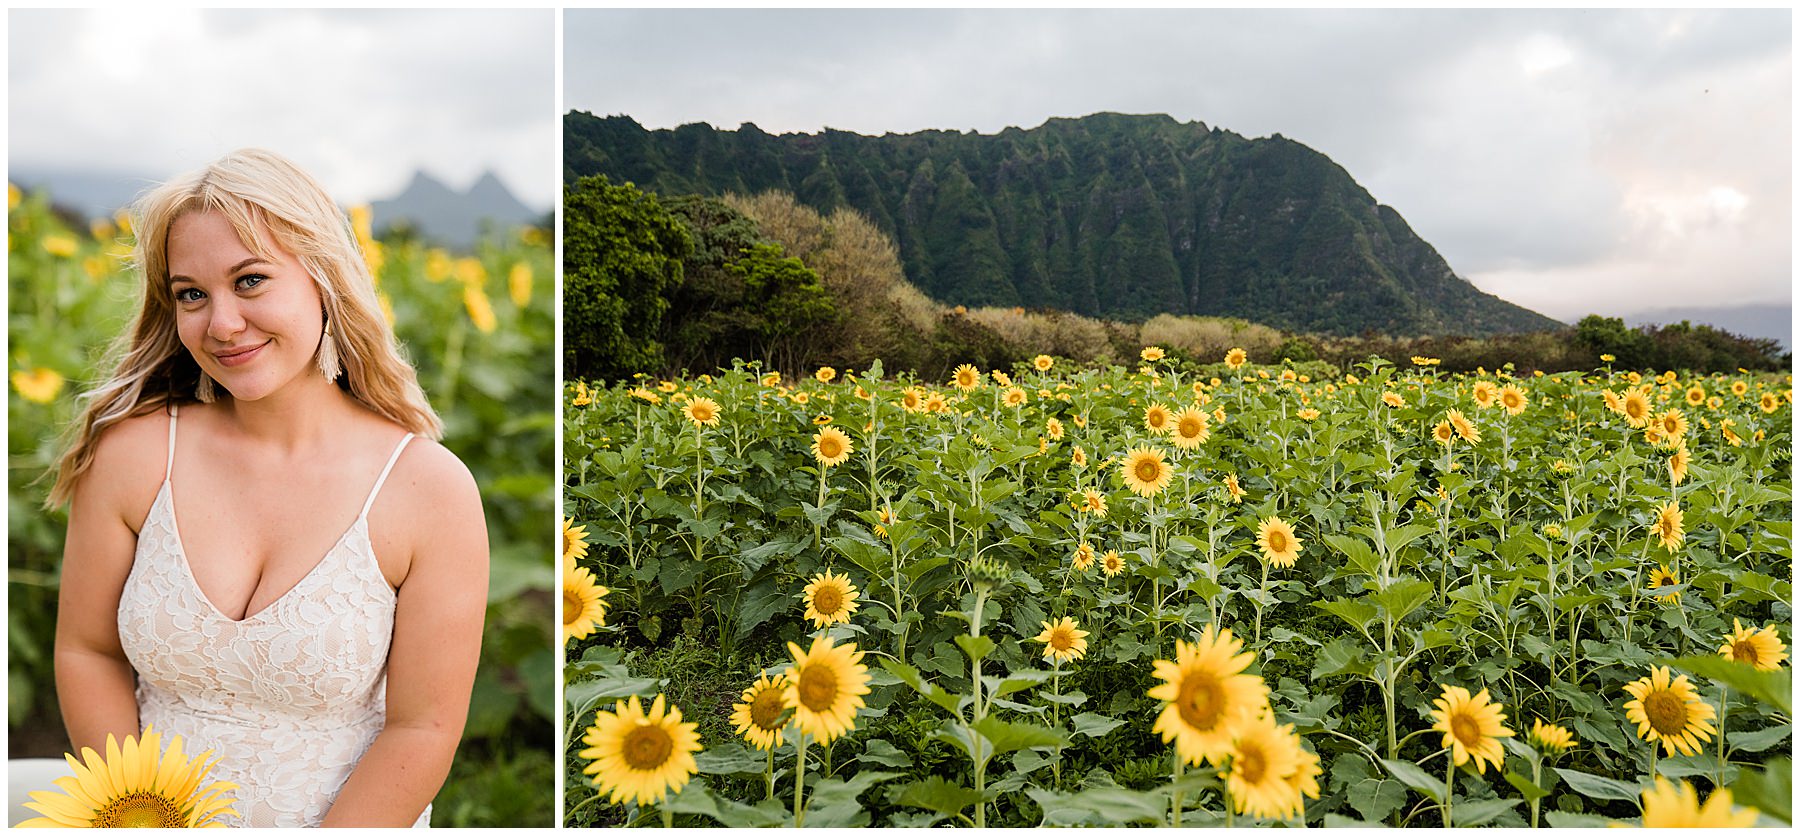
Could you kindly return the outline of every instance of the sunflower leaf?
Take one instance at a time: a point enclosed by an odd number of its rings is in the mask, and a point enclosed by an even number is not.
[[[1760,771],[1746,769],[1730,787],[1733,792],[1735,803],[1756,808],[1766,816],[1784,823],[1792,823],[1792,761],[1784,758],[1771,761]]]
[[[885,658],[879,660],[883,668],[935,704],[953,713],[958,712],[960,701],[958,695],[950,693],[923,679],[920,671],[910,665]]]
[[[1043,826],[1066,826],[1086,824],[1111,824],[1118,825],[1136,822],[1160,823],[1168,812],[1169,802],[1165,796],[1156,792],[1138,792],[1115,786],[1099,786],[1071,794],[1058,793],[1047,789],[1027,788],[1026,792],[1044,812]]]
[[[1067,739],[1061,732],[1051,730],[1040,725],[1008,722],[989,715],[971,728],[988,742],[992,749],[991,754],[1043,746],[1061,747],[1067,743]]]
[[[940,776],[932,776],[921,781],[917,781],[897,787],[889,787],[886,791],[887,800],[894,805],[922,808],[953,817],[982,799],[982,794],[972,789],[951,782]]]
[[[808,827],[858,827],[867,825],[870,815],[858,799],[861,794],[876,785],[900,776],[896,773],[869,770],[860,772],[849,779],[827,778],[811,788],[805,802]]]
[[[1693,655],[1677,658],[1658,659],[1656,664],[1665,664],[1687,673],[1717,681],[1736,691],[1769,705],[1786,714],[1792,714],[1791,688],[1792,680],[1788,671],[1760,671],[1749,665],[1714,655]]]
[[[717,775],[760,775],[766,767],[766,755],[750,750],[735,740],[708,747],[694,756],[699,773]]]
[[[1070,718],[1074,728],[1072,734],[1076,736],[1101,737],[1124,725],[1124,721],[1091,712],[1084,712]]]
[[[1474,801],[1464,801],[1453,806],[1453,823],[1459,827],[1473,827],[1491,821],[1522,802],[1517,799],[1486,799]]]
[[[1444,782],[1432,776],[1416,764],[1411,762],[1383,758],[1380,763],[1398,780],[1434,801],[1441,801]]]
[[[1779,725],[1760,730],[1752,731],[1735,731],[1728,734],[1729,743],[1736,750],[1751,752],[1762,752],[1786,739],[1791,735],[1792,727],[1787,725]]]
[[[1505,780],[1521,793],[1525,800],[1529,801],[1542,798],[1550,795],[1549,790],[1543,788],[1534,783],[1528,778],[1514,772],[1507,772],[1502,775]],[[1461,816],[1457,815],[1457,823],[1462,825]]]
[[[782,804],[766,802],[753,806],[717,797],[700,781],[690,783],[679,793],[662,801],[662,808],[672,813],[707,816],[728,827],[770,827],[789,821],[789,817]]]
[[[1640,788],[1635,784],[1556,766],[1553,771],[1574,791],[1590,798],[1602,800],[1619,800],[1638,803],[1640,799]]]
[[[978,661],[990,654],[996,647],[995,642],[987,637],[978,635],[973,636],[964,634],[955,636],[954,641],[971,659]]]

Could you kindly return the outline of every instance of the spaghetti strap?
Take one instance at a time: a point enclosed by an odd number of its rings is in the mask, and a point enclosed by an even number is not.
[[[172,468],[175,449],[178,409],[179,405],[171,405],[168,439],[168,454],[165,472],[165,483],[172,480]]]
[[[395,448],[370,493],[360,514],[359,519],[365,518],[371,508],[380,490],[407,443],[414,437],[414,433],[408,432]]]

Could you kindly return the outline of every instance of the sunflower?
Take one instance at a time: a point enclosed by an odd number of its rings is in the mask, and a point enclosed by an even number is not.
[[[1287,780],[1294,790],[1304,796],[1314,799],[1320,798],[1321,789],[1316,779],[1322,774],[1319,756],[1301,747],[1298,747],[1297,769]]]
[[[1241,368],[1247,361],[1247,352],[1241,348],[1232,348],[1226,354],[1224,358],[1224,362],[1231,370],[1235,371]]]
[[[833,367],[826,366],[820,368],[816,371],[814,376],[817,381],[821,383],[828,384],[832,382],[837,375],[837,371]]]
[[[1521,415],[1529,404],[1529,398],[1523,390],[1517,386],[1510,384],[1501,388],[1498,394],[1499,402],[1509,415],[1514,416]]]
[[[1738,380],[1731,383],[1730,390],[1733,395],[1741,398],[1748,392],[1748,384],[1742,380]]]
[[[832,623],[846,623],[859,606],[855,600],[860,596],[857,588],[851,584],[847,575],[836,575],[828,571],[815,576],[803,590],[805,606],[804,617],[812,622],[815,628],[823,628]]]
[[[1004,393],[1003,398],[1003,402],[1006,406],[1015,408],[1020,407],[1026,404],[1028,399],[1027,394],[1024,390],[1018,387],[1010,387]]]
[[[1245,496],[1247,492],[1241,487],[1236,473],[1225,475],[1224,482],[1224,486],[1233,503],[1240,503]]]
[[[1685,400],[1687,404],[1693,407],[1700,407],[1705,403],[1707,396],[1704,388],[1697,384],[1687,389],[1685,393]]]
[[[1302,548],[1300,539],[1294,536],[1291,526],[1276,516],[1270,516],[1260,524],[1256,541],[1266,561],[1279,568],[1288,568],[1294,565]]]
[[[1441,359],[1423,356],[1415,356],[1410,357],[1412,364],[1423,367],[1436,366],[1441,363]]]
[[[947,403],[942,393],[932,392],[927,395],[924,404],[924,410],[928,413],[941,413],[947,409]]]
[[[1623,399],[1616,393],[1610,390],[1601,390],[1601,394],[1607,409],[1620,414],[1624,413]]]
[[[1108,578],[1115,577],[1122,572],[1125,567],[1124,560],[1116,550],[1108,550],[1100,559],[1101,569]]]
[[[719,405],[710,398],[699,397],[693,399],[683,407],[683,412],[690,421],[700,426],[712,426],[717,425],[719,418]]]
[[[1165,456],[1161,450],[1147,447],[1137,447],[1128,453],[1121,467],[1121,475],[1127,487],[1133,492],[1146,498],[1155,496],[1164,490],[1172,480],[1173,470],[1165,461]]]
[[[823,465],[827,467],[836,466],[848,460],[853,447],[851,440],[843,431],[835,427],[827,426],[814,436],[811,448],[814,457]]]
[[[803,392],[795,392],[790,398],[794,403],[804,405],[810,402],[810,394],[807,392],[801,391]]]
[[[1107,513],[1107,501],[1105,495],[1096,489],[1086,489],[1079,498],[1078,503],[1079,510],[1086,513],[1090,513],[1097,517],[1104,518]]]
[[[965,391],[972,390],[981,385],[982,379],[981,373],[971,364],[962,364],[954,371],[951,384]]]
[[[1046,419],[1045,432],[1051,441],[1060,441],[1064,438],[1065,430],[1063,424],[1055,417]]]
[[[1455,433],[1448,421],[1441,421],[1432,428],[1432,438],[1441,445],[1447,447],[1451,446],[1455,439]]]
[[[1298,787],[1291,780],[1299,770],[1301,747],[1291,725],[1278,726],[1270,712],[1263,712],[1260,716],[1238,725],[1229,749],[1230,767],[1223,777],[1237,813],[1267,818],[1290,818],[1302,812],[1303,803]]]
[[[1309,407],[1301,409],[1295,415],[1302,420],[1308,421],[1312,421],[1318,418],[1320,414],[1317,410]]]
[[[1627,684],[1623,688],[1634,698],[1625,704],[1627,722],[1638,723],[1638,737],[1652,742],[1661,741],[1667,755],[1672,757],[1678,753],[1692,755],[1700,751],[1701,745],[1713,737],[1715,730],[1709,721],[1716,716],[1714,708],[1701,700],[1697,691],[1685,675],[1672,678],[1669,667],[1659,666],[1654,668],[1651,675]]]
[[[1071,462],[1072,466],[1079,468],[1085,467],[1087,460],[1086,455],[1082,447],[1075,445],[1071,454]]]
[[[740,700],[733,708],[731,720],[735,731],[760,750],[770,750],[781,744],[784,728],[792,716],[787,713],[786,692],[790,686],[784,678],[772,680],[762,674],[756,682],[742,692]]]
[[[1383,393],[1381,400],[1386,406],[1397,408],[1404,407],[1406,403],[1403,397],[1396,392],[1388,391]]]
[[[1432,702],[1438,708],[1430,713],[1435,722],[1431,729],[1444,733],[1442,747],[1450,749],[1454,764],[1460,766],[1473,760],[1478,773],[1485,774],[1485,767],[1491,762],[1497,769],[1503,764],[1505,752],[1499,738],[1512,737],[1515,733],[1503,725],[1506,718],[1502,704],[1491,702],[1486,688],[1472,698],[1467,689],[1457,686],[1444,686],[1442,694]]]
[[[1685,480],[1692,457],[1685,444],[1678,447],[1668,460],[1668,468],[1670,473],[1672,484],[1679,485]]]
[[[1759,399],[1759,408],[1765,413],[1774,413],[1779,407],[1781,402],[1774,392],[1764,392]]]
[[[1065,616],[1056,622],[1041,621],[1042,632],[1033,640],[1047,644],[1043,655],[1045,660],[1060,663],[1082,658],[1086,653],[1088,631],[1081,630],[1073,619]]]
[[[762,386],[772,388],[780,385],[781,381],[781,376],[779,372],[770,372],[763,375],[759,381]]]
[[[1206,442],[1210,435],[1209,418],[1207,413],[1195,407],[1190,406],[1173,416],[1173,443],[1178,447],[1184,449],[1194,449]]]
[[[1656,418],[1656,424],[1665,436],[1672,438],[1678,438],[1687,432],[1688,422],[1678,409],[1671,409],[1664,412]]]
[[[906,412],[917,412],[924,408],[924,395],[915,387],[909,387],[902,392],[899,404]]]
[[[1046,372],[1050,370],[1054,363],[1054,358],[1048,355],[1042,354],[1038,354],[1032,361],[1033,367],[1040,372]]]
[[[1680,591],[1663,594],[1654,594],[1664,587],[1674,586],[1680,583],[1679,579],[1676,574],[1665,565],[1660,565],[1650,573],[1648,589],[1660,603],[1673,603],[1680,600]]]
[[[1639,390],[1634,389],[1627,392],[1623,398],[1620,410],[1632,427],[1637,428],[1645,426],[1649,422],[1651,415],[1651,406],[1646,395]]]
[[[592,783],[614,803],[633,801],[641,806],[661,802],[669,793],[679,791],[698,769],[693,754],[701,750],[696,723],[683,722],[680,708],[665,704],[665,696],[657,694],[647,714],[637,696],[616,703],[613,711],[597,711],[594,724],[587,729],[581,740],[588,747],[578,751],[578,756],[589,761],[582,773],[593,776]]]
[[[1144,415],[1144,424],[1150,431],[1161,434],[1169,431],[1172,427],[1172,415],[1168,408],[1158,402],[1146,408]]]
[[[1656,519],[1651,528],[1661,546],[1672,553],[1685,537],[1683,529],[1683,514],[1677,501],[1672,501],[1659,509]]]
[[[1575,744],[1574,734],[1567,729],[1558,725],[1544,723],[1541,719],[1534,719],[1532,728],[1528,734],[1528,739],[1535,748],[1546,754],[1556,754],[1572,748]]]
[[[564,641],[587,638],[598,627],[605,626],[605,607],[603,599],[611,590],[598,584],[588,568],[577,566],[574,557],[565,557],[563,561],[563,589],[562,612]]]
[[[587,549],[585,525],[579,526],[571,525],[571,520],[565,516],[562,520],[563,554],[564,559],[578,558],[586,555]]]
[[[1472,395],[1475,402],[1480,408],[1489,408],[1495,404],[1498,394],[1498,387],[1492,381],[1484,380],[1478,380],[1473,384]]]
[[[1740,446],[1742,442],[1740,437],[1730,428],[1736,424],[1730,419],[1725,419],[1720,422],[1720,429],[1723,437],[1732,447]]]
[[[1720,655],[1738,662],[1746,663],[1761,671],[1773,671],[1778,669],[1782,661],[1788,659],[1784,644],[1773,626],[1758,628],[1741,626],[1739,620],[1734,618],[1733,631],[1725,636],[1725,644],[1718,649]]]
[[[1084,573],[1093,566],[1095,559],[1095,553],[1092,545],[1084,541],[1079,545],[1072,558],[1072,565],[1075,570]]]
[[[834,419],[832,416],[822,413],[814,418],[812,423],[817,426],[824,426],[833,423]]]
[[[786,669],[786,677],[791,687],[785,692],[785,706],[795,709],[794,721],[801,732],[828,743],[853,729],[856,710],[865,704],[862,696],[869,693],[867,666],[860,664],[862,654],[853,643],[834,646],[828,638],[820,636],[815,638],[810,649],[803,650],[791,641],[786,645],[796,661]]]
[[[32,801],[23,805],[43,815],[21,822],[18,827],[44,828],[91,827],[226,827],[219,817],[239,815],[227,793],[239,788],[230,782],[206,782],[206,778],[216,761],[209,762],[213,752],[207,751],[192,759],[184,757],[182,737],[173,734],[165,752],[160,734],[147,727],[140,737],[127,735],[122,746],[111,733],[107,735],[104,760],[93,748],[82,748],[82,760],[64,755],[74,774],[58,778],[52,783],[63,792],[31,791]]]
[[[1179,756],[1192,766],[1207,761],[1219,766],[1229,754],[1237,729],[1267,709],[1268,689],[1261,676],[1242,673],[1254,660],[1253,654],[1241,652],[1244,643],[1233,637],[1231,631],[1209,623],[1195,644],[1177,640],[1175,661],[1155,659],[1153,675],[1165,682],[1152,688],[1146,695],[1166,703],[1152,728],[1161,734],[1164,742],[1174,742]]]
[[[1165,352],[1160,347],[1154,346],[1150,346],[1142,349],[1140,353],[1141,359],[1147,362],[1154,362],[1162,360],[1166,357]]]
[[[1734,808],[1732,791],[1727,788],[1714,790],[1703,806],[1695,789],[1687,780],[1681,780],[1678,788],[1665,778],[1657,775],[1654,788],[1642,792],[1642,827],[1650,828],[1747,828],[1756,826],[1759,812],[1753,807]]]
[[[1464,440],[1472,444],[1480,441],[1480,432],[1459,410],[1451,409],[1446,417],[1455,432]]]

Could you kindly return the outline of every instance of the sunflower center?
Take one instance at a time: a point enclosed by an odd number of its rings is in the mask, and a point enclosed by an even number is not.
[[[1747,640],[1732,642],[1731,648],[1733,661],[1757,665],[1760,659],[1758,650],[1754,644]]]
[[[666,763],[673,749],[673,742],[667,731],[659,725],[640,725],[627,734],[621,748],[622,757],[630,769],[647,771],[660,768]]]
[[[1213,730],[1223,717],[1226,699],[1223,683],[1212,675],[1205,673],[1194,673],[1183,678],[1177,696],[1176,705],[1179,716],[1187,726],[1203,732]]]
[[[813,607],[819,614],[828,616],[836,614],[841,608],[843,604],[843,597],[840,591],[829,586],[822,586],[816,590],[813,599]]]
[[[1268,543],[1270,551],[1276,553],[1282,553],[1286,551],[1288,547],[1288,540],[1285,534],[1278,530],[1271,530],[1267,536]]]
[[[814,664],[803,669],[796,687],[800,703],[811,711],[823,713],[831,709],[836,701],[839,690],[838,675],[828,666]]]
[[[563,548],[565,553],[578,544],[577,537],[570,532],[565,530],[563,537]]]
[[[1241,745],[1236,754],[1235,766],[1237,771],[1244,781],[1253,785],[1261,783],[1268,769],[1268,760],[1263,750],[1258,745]]]
[[[712,410],[704,406],[696,406],[693,410],[693,416],[696,421],[704,422],[710,420],[713,416]]]
[[[563,624],[567,626],[575,623],[581,619],[585,611],[585,606],[582,599],[575,590],[564,588],[563,593]]]
[[[1659,579],[1658,586],[1672,586],[1677,584],[1676,578],[1671,575],[1664,575]]]
[[[1058,628],[1051,632],[1048,643],[1051,648],[1057,651],[1062,652],[1071,650],[1074,644],[1074,636],[1069,630]]]
[[[1198,436],[1203,428],[1201,422],[1196,418],[1188,418],[1181,421],[1178,428],[1181,435],[1185,438],[1194,438]]]
[[[1136,477],[1139,481],[1149,483],[1157,481],[1160,474],[1160,466],[1154,459],[1144,458],[1137,463],[1135,470]]]
[[[1455,714],[1450,721],[1451,732],[1455,739],[1466,747],[1473,747],[1479,744],[1483,737],[1479,722],[1466,714]]]
[[[172,800],[158,793],[139,790],[124,794],[99,810],[92,823],[92,827],[123,828],[160,828],[183,827],[186,823],[180,807]]]
[[[834,437],[825,437],[820,440],[819,445],[819,450],[822,457],[829,458],[834,458],[842,453],[842,446]]]
[[[1685,701],[1671,691],[1664,690],[1653,692],[1645,696],[1642,701],[1646,716],[1652,728],[1661,734],[1671,736],[1681,734],[1688,726],[1688,712]]]
[[[750,705],[750,719],[757,728],[767,731],[779,730],[785,723],[779,718],[785,706],[780,689],[774,688],[765,688],[755,696]]]

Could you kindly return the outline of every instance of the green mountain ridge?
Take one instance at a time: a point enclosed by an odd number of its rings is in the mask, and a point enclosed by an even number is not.
[[[732,132],[699,123],[649,131],[628,116],[597,117],[577,110],[564,116],[565,181],[595,173],[662,194],[746,194],[782,189],[822,213],[846,206],[860,211],[895,239],[909,280],[943,304],[1018,306],[1067,310],[1090,316],[1137,321],[1162,313],[1232,316],[1297,331],[1351,335],[1369,330],[1396,335],[1459,334],[1475,336],[1562,328],[1563,324],[1481,291],[1465,281],[1391,208],[1378,203],[1329,157],[1279,134],[1260,140],[1163,115],[1098,114],[1049,120],[1034,129],[1010,127],[994,135],[935,130],[875,137],[828,129],[821,133],[770,135],[748,122]]]

